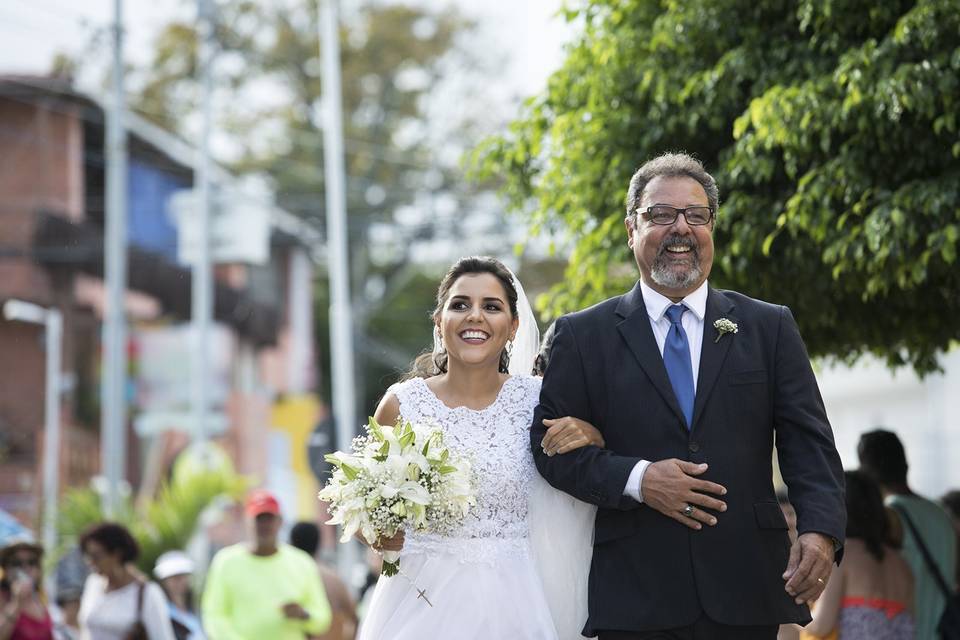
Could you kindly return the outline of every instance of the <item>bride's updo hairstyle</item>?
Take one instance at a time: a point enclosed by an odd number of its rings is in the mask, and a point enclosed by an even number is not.
[[[507,302],[513,319],[518,316],[517,306],[518,296],[510,271],[503,263],[494,258],[486,256],[473,256],[462,258],[452,265],[442,279],[438,289],[436,306],[431,315],[434,324],[438,321],[448,299],[450,291],[457,280],[464,275],[481,274],[490,274],[497,278],[503,287],[507,297]],[[436,327],[433,351],[422,353],[415,360],[405,379],[417,377],[429,378],[447,372],[447,353],[442,341],[436,338]],[[505,349],[500,353],[499,373],[507,373],[510,359],[509,352]]]

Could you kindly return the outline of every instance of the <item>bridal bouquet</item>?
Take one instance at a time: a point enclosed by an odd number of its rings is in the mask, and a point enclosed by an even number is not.
[[[358,531],[369,544],[375,544],[380,537],[391,537],[408,525],[417,530],[438,533],[449,532],[458,526],[475,503],[471,465],[465,458],[458,456],[445,446],[440,428],[433,425],[397,421],[397,426],[381,426],[371,416],[364,435],[354,439],[351,454],[338,451],[324,458],[334,466],[332,476],[319,494],[320,499],[329,503],[330,523],[343,525],[342,542],[347,542]],[[399,551],[383,551],[383,573],[387,576],[396,575],[399,570]]]

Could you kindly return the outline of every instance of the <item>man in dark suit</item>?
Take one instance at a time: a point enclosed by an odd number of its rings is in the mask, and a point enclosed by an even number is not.
[[[809,359],[790,310],[733,292],[711,289],[707,283],[713,260],[713,230],[719,197],[716,183],[697,160],[683,154],[666,154],[646,163],[632,178],[627,198],[626,233],[642,278],[630,292],[558,320],[553,346],[531,432],[531,445],[539,472],[554,486],[598,507],[589,589],[589,617],[583,633],[605,640],[666,638],[751,640],[776,638],[778,623],[810,621],[808,605],[821,593],[840,554],[846,523],[842,468]],[[561,455],[549,455],[540,447],[546,430],[542,421],[567,415],[589,420],[602,431],[607,448],[586,447]],[[791,545],[773,485],[773,446],[797,516],[799,538]]]

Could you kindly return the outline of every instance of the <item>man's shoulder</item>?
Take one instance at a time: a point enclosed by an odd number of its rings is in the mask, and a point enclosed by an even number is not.
[[[783,305],[754,298],[737,291],[720,289],[712,289],[713,294],[724,297],[733,304],[736,310],[741,311],[745,311],[752,314],[773,315],[779,315],[784,309]]]
[[[221,548],[214,556],[213,561],[219,564],[234,562],[238,559],[243,559],[250,554],[249,547],[244,543],[238,543]]]
[[[886,501],[889,506],[903,508],[919,528],[923,529],[929,527],[938,527],[945,531],[953,531],[952,521],[946,510],[936,502],[922,496],[914,494],[915,495],[892,495]]]

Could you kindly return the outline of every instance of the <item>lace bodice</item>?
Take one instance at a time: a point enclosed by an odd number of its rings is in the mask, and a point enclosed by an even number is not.
[[[481,540],[511,542],[518,550],[525,549],[528,532],[528,500],[530,485],[536,471],[529,448],[529,429],[539,396],[541,378],[524,375],[510,377],[503,385],[495,401],[485,409],[475,410],[464,407],[450,408],[443,404],[422,378],[415,378],[394,386],[391,390],[399,400],[401,418],[413,422],[435,422],[442,428],[447,445],[469,458],[474,466],[477,504],[469,513],[460,529],[447,536],[408,533],[405,545],[406,551],[457,550],[465,555],[465,560],[482,560],[485,553]]]

